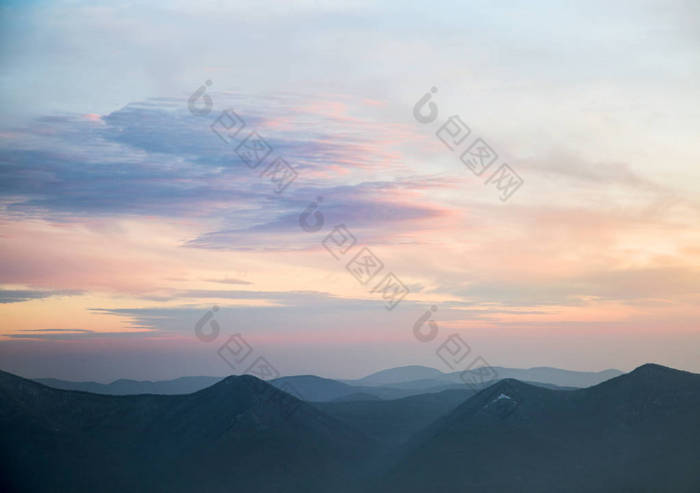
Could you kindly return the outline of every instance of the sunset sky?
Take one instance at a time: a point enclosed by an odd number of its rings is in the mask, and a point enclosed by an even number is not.
[[[479,356],[492,365],[514,367],[553,366],[577,370],[630,369],[647,361],[700,372],[700,6],[692,1],[540,2],[537,9],[521,1],[414,4],[362,2],[158,2],[16,1],[0,8],[0,368],[25,376],[107,381],[119,378],[154,379],[235,373],[216,352],[236,332],[281,373],[355,378],[391,366],[421,364],[452,372],[435,353],[449,335],[458,334],[472,348],[464,366]],[[236,145],[254,130],[273,148],[263,166],[251,170],[236,154]],[[479,177],[460,161],[460,153],[479,137],[498,154],[498,160]],[[385,266],[365,287],[345,267],[366,246]],[[281,194],[260,171],[277,157],[283,157],[299,175]],[[391,311],[372,287],[391,271],[410,291]],[[211,131],[212,122],[231,107],[247,125],[229,145]],[[455,114],[472,130],[459,149],[450,150],[435,133]],[[488,177],[505,162],[525,181],[506,201]],[[337,260],[321,242],[340,223],[358,240],[347,254]],[[434,305],[439,334],[432,342],[420,342],[413,336],[413,323]],[[197,340],[193,326],[215,304],[221,333],[214,342]],[[433,88],[438,117],[430,124],[414,119],[414,104]],[[316,199],[325,224],[317,232],[301,229],[298,217]],[[203,85],[213,104],[210,114],[198,115],[188,110],[188,98]]]

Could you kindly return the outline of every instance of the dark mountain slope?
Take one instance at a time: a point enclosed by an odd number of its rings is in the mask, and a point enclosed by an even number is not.
[[[0,491],[169,491],[238,491],[267,493],[380,491],[390,493],[473,491],[593,492],[700,491],[700,375],[647,364],[630,373],[582,390],[553,390],[512,380],[502,380],[463,401],[467,388],[392,401],[346,402],[307,404],[251,376],[229,377],[211,387],[189,395],[153,395],[111,396],[53,389],[0,371]],[[424,428],[407,441],[411,432]],[[436,416],[446,413],[425,428]]]
[[[320,410],[355,428],[376,439],[381,443],[389,447],[401,445],[415,433],[431,424],[440,417],[448,413],[475,393],[463,386],[464,388],[434,393],[423,394],[394,400],[376,400],[333,402],[320,402],[313,404]]]
[[[435,388],[429,384],[410,386],[410,382],[405,389],[402,384],[389,384],[381,386],[367,386],[351,385],[336,380],[324,378],[312,375],[297,375],[277,378],[269,382],[281,390],[296,393],[298,397],[306,401],[315,402],[325,402],[343,400],[348,397],[352,400],[358,400],[356,396],[364,394],[368,396],[366,400],[389,399],[399,399],[410,396],[441,391],[451,389],[461,389],[465,387],[463,383],[455,384],[442,384],[438,382]]]
[[[416,438],[406,456],[379,484],[381,491],[411,492],[424,491],[610,491],[700,491],[700,376],[655,365],[646,365],[630,373],[589,388],[572,391],[556,391],[530,385],[514,380],[504,380],[478,393]]]
[[[329,402],[345,402],[368,401],[377,401],[382,399],[373,394],[363,392],[355,393],[339,397]]]
[[[296,391],[303,400],[308,401],[330,401],[363,391],[363,388],[349,385],[336,380],[324,378],[312,375],[300,375],[294,376],[281,377],[273,380],[269,383],[285,391],[285,386],[288,385]]]
[[[107,396],[53,389],[0,371],[0,475],[6,483],[5,491],[211,491],[302,492],[343,491],[358,474],[359,466],[368,455],[370,443],[365,437],[307,404],[251,376],[230,377],[213,386],[193,394],[181,396]]]

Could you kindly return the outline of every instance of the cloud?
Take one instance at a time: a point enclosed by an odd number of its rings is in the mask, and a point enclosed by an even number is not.
[[[100,331],[85,329],[28,329],[13,333],[4,334],[4,336],[15,340],[38,341],[44,340],[53,341],[87,340],[94,339],[110,339],[117,338],[121,339],[128,338],[143,338],[144,336],[153,335],[154,331],[150,330],[138,331]]]
[[[51,297],[66,296],[75,296],[83,294],[83,291],[71,290],[12,290],[0,289],[0,303],[16,303],[38,299],[43,299]]]
[[[254,283],[248,281],[237,279],[229,278],[225,278],[227,279],[209,279],[206,281],[210,282],[226,284],[246,285],[250,285]]]
[[[268,208],[274,187],[242,163],[233,144],[225,144],[209,129],[219,110],[205,118],[189,115],[184,99],[158,98],[139,103],[133,103],[100,118],[77,115],[60,115],[37,118],[29,126],[13,129],[12,138],[0,139],[0,198],[9,214],[60,218],[90,215],[125,215],[219,217],[229,210],[247,214],[239,209]],[[304,100],[290,94],[288,105],[274,104],[286,99],[271,97],[253,101],[236,94],[217,96],[223,108],[233,103],[248,125],[240,137],[257,128],[273,149],[272,157],[283,156],[300,174],[295,186],[328,188],[330,182],[346,183],[358,180],[345,175],[350,172],[370,168],[376,173],[389,171],[400,164],[400,156],[391,147],[410,140],[410,133],[388,123],[381,127],[371,120],[341,115],[321,116],[310,120],[304,112]],[[290,128],[262,130],[272,121],[284,117],[300,120]]]
[[[187,242],[186,246],[199,248],[252,251],[300,250],[318,248],[320,239],[302,230],[299,223],[301,215],[313,199],[321,198],[317,210],[323,214],[327,232],[338,224],[344,224],[361,241],[375,244],[390,241],[405,232],[415,232],[419,225],[437,222],[454,215],[453,209],[441,205],[429,197],[430,192],[443,189],[448,180],[440,180],[427,176],[422,182],[420,177],[377,182],[362,182],[355,185],[301,189],[278,201],[275,208],[269,211],[277,216],[273,219],[242,228],[223,229],[205,233]],[[415,244],[421,241],[414,239]]]
[[[369,331],[368,327],[379,327],[388,315],[379,296],[368,295],[367,299],[342,298],[319,292],[226,292],[198,290],[180,293],[174,299],[186,300],[190,295],[197,303],[163,307],[117,308],[90,308],[93,313],[114,315],[125,318],[129,329],[148,330],[154,334],[193,335],[193,327],[214,304],[220,307],[215,316],[224,331],[238,330],[252,336],[280,334],[297,335],[302,338],[306,332],[312,330],[329,334],[340,334],[346,331],[365,333]],[[263,306],[250,303],[229,305],[219,300],[228,300],[268,301]],[[416,306],[407,299],[401,302],[412,309],[410,313],[415,311]],[[208,304],[202,300],[208,298],[212,299]]]
[[[216,290],[195,289],[191,290],[174,291],[169,299],[204,299],[209,298],[224,299],[247,300],[264,300],[287,305],[295,305],[311,303],[330,300],[334,298],[331,294],[323,292],[313,291],[255,291],[233,290]]]
[[[41,340],[58,340],[80,338],[86,336],[94,335],[96,331],[85,329],[25,329],[15,333],[4,334],[5,336],[14,339]]]
[[[544,175],[576,182],[577,185],[588,184],[596,186],[606,185],[611,186],[619,186],[644,190],[650,192],[662,192],[667,191],[657,183],[645,177],[638,171],[633,169],[628,163],[610,162],[589,162],[581,156],[571,152],[559,151],[553,151],[547,155],[534,159],[519,160],[519,168]]]
[[[660,302],[692,302],[700,297],[700,271],[671,266],[630,269],[618,269],[588,273],[561,279],[532,279],[528,281],[478,281],[471,284],[465,289],[451,289],[450,293],[478,303],[494,303],[498,305],[520,307],[553,306],[581,306],[610,301],[633,305]]]

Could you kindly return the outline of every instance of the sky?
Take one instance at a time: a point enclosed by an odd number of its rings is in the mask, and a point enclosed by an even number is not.
[[[353,378],[398,365],[419,364],[453,372],[483,364],[512,367],[552,366],[577,370],[630,369],[650,361],[700,373],[700,7],[693,1],[494,2],[160,1],[153,2],[57,1],[5,1],[0,8],[0,346],[0,369],[26,376],[102,381],[243,373],[263,361],[275,373]],[[485,149],[489,158],[477,165],[469,150]],[[261,136],[264,144],[251,154],[251,142]],[[231,352],[233,340],[249,349]]]

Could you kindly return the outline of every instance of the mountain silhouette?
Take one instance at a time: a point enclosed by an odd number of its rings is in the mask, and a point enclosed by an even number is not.
[[[56,389],[0,371],[0,491],[49,491],[286,492],[371,492],[394,493],[467,491],[478,492],[616,492],[700,492],[700,375],[651,364],[588,388],[564,390],[504,378],[482,389],[460,388],[391,400],[356,400],[358,393],[343,396],[351,400],[307,403],[253,376],[230,376],[205,389],[186,395],[104,395]],[[340,382],[302,376],[294,377],[326,392],[344,388]]]
[[[359,474],[356,466],[367,454],[371,441],[363,435],[305,403],[252,376],[229,377],[208,388],[189,395],[166,396],[158,395],[110,396],[53,389],[0,371],[0,453],[4,491],[211,491],[303,492],[342,491]]]
[[[472,381],[480,381],[484,378],[480,374],[480,368],[457,372],[445,373],[433,368],[415,365],[411,365],[379,371],[361,379],[355,380],[343,380],[344,383],[357,386],[381,386],[400,389],[424,390],[429,388],[445,390],[452,384],[465,384],[471,374],[475,377]],[[493,382],[507,378],[511,378],[529,382],[552,385],[559,387],[586,387],[598,384],[604,381],[622,374],[619,370],[610,369],[596,372],[566,370],[549,367],[536,367],[525,369],[501,367],[490,367],[486,373]]]
[[[436,378],[446,374],[434,368],[417,365],[409,365],[400,367],[392,368],[379,371],[357,380],[345,381],[347,383],[351,383],[357,385],[368,385],[373,386],[398,383],[414,380],[418,380]]]
[[[429,367],[413,365],[383,370],[358,380],[339,380],[310,375],[284,376],[269,382],[285,392],[293,388],[301,399],[308,401],[360,400],[353,394],[366,395],[368,399],[397,399],[410,396],[463,388],[466,376],[462,372],[444,373]],[[58,389],[83,391],[101,394],[114,395],[158,394],[169,395],[188,394],[208,387],[220,381],[223,377],[189,376],[170,380],[144,381],[121,379],[106,384],[90,381],[70,381],[51,378],[38,378],[33,381]],[[607,370],[600,372],[579,372],[546,367],[522,369],[494,367],[495,379],[513,378],[546,386],[555,386],[559,388],[591,386],[621,374],[619,370]],[[481,381],[477,374],[474,381]],[[466,373],[477,373],[477,369]],[[491,385],[492,381],[480,385]]]
[[[415,433],[421,430],[452,410],[474,393],[471,389],[464,388],[431,393],[390,400],[368,400],[324,402],[314,403],[317,408],[354,428],[362,431],[388,447],[400,446]]]
[[[551,390],[510,379],[502,380],[472,397],[415,437],[405,455],[378,484],[377,491],[447,491],[454,489],[483,492],[512,491],[700,491],[700,375],[649,364],[590,388],[568,391]]]
[[[127,379],[119,379],[107,384],[90,381],[69,381],[51,378],[45,378],[33,379],[37,382],[55,388],[66,390],[76,390],[102,394],[115,395],[160,394],[167,395],[188,394],[208,387],[220,381],[223,377],[195,376],[189,376],[170,380],[154,381],[142,381]]]

